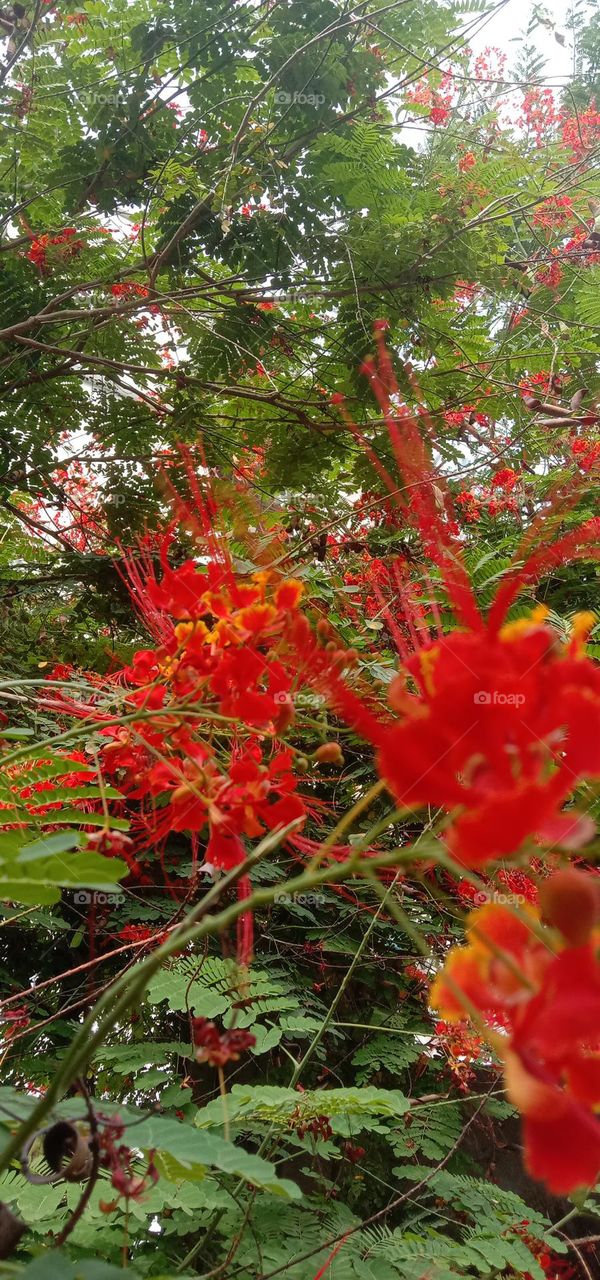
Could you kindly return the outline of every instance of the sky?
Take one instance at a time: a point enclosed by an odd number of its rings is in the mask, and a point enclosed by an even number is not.
[[[573,50],[571,36],[565,25],[571,10],[571,0],[549,0],[545,3],[525,3],[521,0],[509,0],[508,4],[498,13],[494,15],[478,34],[469,42],[477,54],[489,45],[498,47],[508,55],[509,66],[519,51],[519,44],[524,38],[528,24],[529,16],[535,8],[555,25],[554,31],[540,23],[528,39],[545,58],[544,82],[558,87],[572,76],[573,60]],[[597,7],[592,2],[583,8],[589,18]],[[556,38],[555,31],[565,39],[564,46]]]

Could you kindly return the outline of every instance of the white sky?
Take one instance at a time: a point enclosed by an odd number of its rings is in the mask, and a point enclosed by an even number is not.
[[[523,42],[527,29],[529,16],[535,7],[540,13],[544,13],[556,26],[557,33],[565,37],[565,45],[561,46],[553,31],[539,23],[528,40],[547,59],[543,78],[544,82],[559,86],[571,77],[573,66],[573,49],[570,33],[565,27],[571,8],[570,0],[548,0],[544,3],[523,3],[523,0],[509,0],[508,4],[497,14],[493,16],[480,32],[469,41],[471,46],[477,54],[489,45],[499,47],[508,55],[509,65],[515,60],[519,52],[519,44]],[[588,19],[594,12],[596,5],[590,2],[587,6]]]

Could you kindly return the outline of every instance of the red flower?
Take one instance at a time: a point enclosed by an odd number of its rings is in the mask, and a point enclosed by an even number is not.
[[[580,1186],[593,1185],[600,1173],[600,1122],[594,1112],[600,1104],[600,967],[595,926],[600,914],[600,896],[594,874],[570,870],[551,877],[543,886],[544,912],[550,926],[544,929],[532,908],[519,920],[504,907],[489,905],[469,916],[468,946],[452,950],[431,991],[430,1003],[452,1022],[476,1013],[488,1025],[488,1033],[504,1063],[507,1091],[522,1114],[526,1165],[531,1175],[544,1180],[554,1194],[568,1194]],[[507,1030],[503,1037],[494,1029],[500,1025]]]
[[[519,473],[510,468],[503,468],[496,472],[492,479],[491,484],[492,489],[500,488],[506,492],[512,492],[520,479]]]
[[[215,1023],[203,1017],[192,1018],[192,1034],[196,1061],[200,1063],[207,1062],[210,1066],[222,1067],[230,1061],[238,1061],[241,1055],[256,1044],[256,1037],[246,1030],[234,1028],[220,1032]]]
[[[126,298],[138,296],[144,298],[149,296],[149,289],[135,282],[124,282],[115,284],[110,287],[110,291],[113,296]]]
[[[462,173],[466,172],[476,164],[476,158],[473,152],[469,151],[462,155],[458,163],[458,170]]]
[[[600,672],[587,658],[557,648],[552,632],[535,618],[507,626],[495,637],[457,632],[422,651],[405,665],[421,690],[419,698],[407,694],[400,676],[390,690],[392,701],[406,713],[402,722],[387,728],[378,753],[379,768],[399,803],[409,806],[431,803],[451,810],[459,805],[463,810],[445,834],[454,856],[466,866],[480,866],[491,858],[513,854],[528,836],[558,841],[564,824],[564,838],[573,840],[577,831],[576,818],[561,818],[560,808],[579,778],[600,776],[600,745],[592,739],[600,733]]]
[[[594,623],[594,615],[583,614],[575,618],[571,640],[562,647],[540,608],[529,617],[503,625],[509,608],[523,588],[568,558],[595,554],[588,549],[597,543],[600,521],[594,518],[558,540],[532,550],[531,535],[524,541],[521,564],[515,561],[506,573],[485,621],[479,610],[464,563],[448,494],[437,471],[434,477],[421,430],[434,438],[434,428],[423,410],[418,421],[398,400],[399,392],[382,335],[378,335],[378,362],[368,362],[367,372],[385,418],[403,484],[411,491],[405,518],[417,526],[425,551],[438,568],[450,603],[462,628],[428,641],[413,628],[413,655],[406,654],[401,631],[389,608],[385,617],[404,659],[403,670],[387,689],[393,714],[383,714],[335,674],[351,655],[322,650],[312,641],[302,620],[298,619],[296,643],[314,680],[327,694],[338,712],[377,749],[377,770],[400,806],[408,808],[434,805],[451,816],[443,834],[455,861],[475,868],[519,851],[527,839],[579,848],[594,833],[590,820],[561,810],[579,780],[600,777],[600,670],[584,655],[582,643]],[[370,452],[388,488],[399,486]]]

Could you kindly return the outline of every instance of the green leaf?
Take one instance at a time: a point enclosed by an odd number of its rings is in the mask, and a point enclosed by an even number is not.
[[[77,846],[81,838],[79,833],[69,832],[58,832],[26,845],[18,854],[16,860],[20,864],[34,861],[41,857],[45,857],[51,854],[65,852]]]
[[[195,1168],[200,1165],[239,1177],[253,1185],[283,1198],[298,1198],[301,1194],[299,1188],[288,1180],[279,1178],[272,1163],[255,1154],[247,1152],[217,1135],[197,1129],[177,1121],[156,1117],[149,1117],[136,1126],[135,1143],[144,1149],[155,1149],[173,1157],[180,1165]]]

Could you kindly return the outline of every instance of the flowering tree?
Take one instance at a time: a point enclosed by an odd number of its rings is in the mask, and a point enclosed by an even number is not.
[[[597,343],[600,236],[599,20],[576,3],[563,31],[537,6],[518,62],[481,41],[487,15],[470,3],[315,4],[62,4],[12,6],[0,14],[5,130],[2,140],[1,541],[3,672],[0,682],[0,901],[1,907],[0,1274],[102,1280],[120,1276],[396,1280],[574,1280],[595,1275],[600,1164],[600,893],[596,871],[600,726],[597,615],[599,421]],[[540,26],[572,53],[573,76],[562,91],[549,87],[533,42]]]

